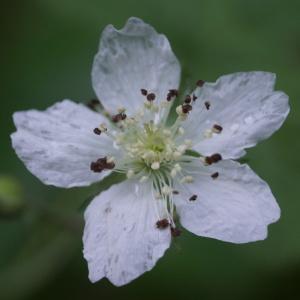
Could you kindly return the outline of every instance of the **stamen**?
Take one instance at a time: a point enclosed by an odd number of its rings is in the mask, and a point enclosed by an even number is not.
[[[211,138],[213,135],[213,131],[210,129],[208,129],[204,131],[204,137],[207,138]]]
[[[96,135],[100,135],[101,134],[101,130],[99,128],[95,128],[93,131]]]
[[[177,237],[181,235],[182,231],[180,229],[173,227],[171,227],[171,233],[172,237]]]
[[[190,95],[187,95],[185,98],[184,102],[188,104],[191,103],[192,99]]]
[[[162,194],[166,195],[170,195],[172,192],[173,191],[171,187],[166,185],[167,186],[164,186],[161,190]]]
[[[142,89],[140,90],[142,95],[145,96],[148,94],[147,90],[146,89]]]
[[[192,109],[192,106],[189,104],[186,104],[182,105],[182,112],[185,114],[189,113]]]
[[[107,130],[107,128],[105,124],[103,123],[101,124],[100,124],[99,128],[101,131],[102,132],[106,132]]]
[[[189,201],[195,201],[196,200],[198,196],[194,194],[195,195],[192,195],[189,199]]]
[[[219,154],[217,153],[210,156],[206,157],[205,158],[205,163],[208,165],[212,165],[210,164],[216,163],[221,160],[222,160],[222,156]]]
[[[204,85],[205,81],[203,80],[198,80],[196,83],[196,84],[198,87],[202,87]]]
[[[155,100],[156,97],[154,93],[151,93],[147,95],[147,100],[151,102]]]
[[[212,130],[214,133],[221,133],[222,129],[223,130],[222,126],[218,125],[219,124],[214,124]]]
[[[207,110],[209,110],[211,105],[210,102],[207,101],[204,103]]]
[[[117,123],[120,121],[125,120],[127,116],[125,116],[127,115],[123,113],[119,113],[117,114],[112,116],[112,122]]]
[[[185,130],[181,127],[178,128],[178,132],[181,136],[182,135],[185,133]]]
[[[156,170],[158,170],[160,167],[160,163],[156,161],[157,162],[153,162],[151,165],[151,169]]]
[[[164,229],[168,227],[169,227],[170,224],[168,220],[166,219],[161,219],[163,220],[158,220],[156,223],[156,227],[159,229]]]
[[[193,183],[194,182],[194,178],[191,176],[186,176],[182,178],[180,182],[183,183]]]
[[[112,161],[108,161],[106,157],[98,159],[96,162],[92,162],[90,165],[90,169],[95,172],[98,173],[99,173],[106,169],[113,169],[115,167],[115,163]]]
[[[97,99],[94,99],[90,100],[87,104],[87,106],[93,110],[97,111],[97,108],[100,108],[101,105],[99,100]]]
[[[129,179],[133,177],[134,175],[134,171],[130,169],[129,169],[126,174],[127,178]]]
[[[219,173],[217,172],[214,173],[210,176],[214,179],[216,179],[219,175]]]
[[[167,95],[167,101],[171,101],[172,99],[173,98],[178,96],[178,90],[174,89],[170,89]]]

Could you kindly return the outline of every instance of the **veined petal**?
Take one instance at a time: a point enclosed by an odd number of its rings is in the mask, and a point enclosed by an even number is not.
[[[111,142],[105,135],[97,136],[93,133],[93,129],[106,119],[103,116],[90,110],[81,104],[77,104],[69,100],[65,100],[57,103],[44,111],[30,110],[28,111],[16,112],[13,116],[14,121],[17,131],[11,135],[12,145],[20,159],[24,162],[27,168],[44,183],[61,187],[85,186],[97,181],[109,173],[106,172],[100,173],[95,173],[90,170],[90,163],[102,156],[111,155],[116,155]]]
[[[95,282],[106,276],[115,286],[120,286],[128,283],[145,272],[153,268],[156,262],[164,253],[170,244],[170,232],[169,228],[163,229],[156,228],[156,223],[159,219],[159,202],[153,196],[149,185],[145,184],[137,184],[133,182],[126,181],[117,185],[113,185],[110,189],[102,193],[94,199],[88,207],[85,213],[85,225],[83,241],[84,245],[84,256],[88,263],[90,281]]]
[[[141,89],[145,89],[156,94],[156,101],[165,99],[169,89],[174,89],[178,88],[180,79],[180,66],[178,61],[171,48],[167,38],[163,35],[156,32],[154,28],[137,18],[132,17],[127,22],[125,26],[120,30],[115,29],[112,25],[108,25],[103,32],[101,37],[99,51],[95,57],[92,72],[92,79],[94,90],[106,109],[111,113],[115,113],[118,107],[126,107],[130,114],[135,111],[143,102],[145,97],[141,95]]]
[[[274,91],[275,75],[271,73],[263,72],[247,72],[243,73],[238,73],[222,76],[214,83],[207,83],[201,88],[196,89],[194,93],[198,98],[188,119],[184,125],[189,135],[195,139],[195,150],[205,155],[210,155],[214,153],[221,153],[223,158],[238,158],[245,154],[244,149],[254,146],[259,141],[268,137],[280,127],[286,118],[289,112],[288,96],[282,92]],[[222,127],[222,132],[205,137],[205,133],[211,129],[214,125],[218,125]],[[210,104],[209,109],[205,109],[205,102]]]
[[[272,223],[278,220],[280,216],[280,210],[267,184],[260,178],[246,165],[242,165],[233,161],[228,160],[206,167],[202,167],[195,171],[194,177],[195,181],[189,185],[192,194],[198,195],[197,201],[191,201],[177,197],[176,207],[180,218],[181,224],[188,230],[197,235],[214,238],[224,241],[236,243],[245,243],[253,241],[265,239],[267,235],[267,226]],[[215,177],[218,171],[218,177],[214,179],[211,176],[213,173]]]

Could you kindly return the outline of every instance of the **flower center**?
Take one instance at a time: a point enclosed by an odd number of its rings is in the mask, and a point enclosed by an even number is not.
[[[111,116],[111,120],[114,125],[112,129],[108,130],[104,123],[94,130],[95,135],[107,134],[113,141],[114,146],[119,154],[116,158],[109,156],[99,159],[91,164],[91,169],[95,172],[101,172],[106,169],[113,169],[114,172],[118,172],[126,174],[128,178],[136,179],[141,183],[148,181],[152,186],[153,192],[157,199],[161,199],[165,207],[165,215],[159,216],[159,220],[156,225],[161,229],[168,227],[175,229],[173,196],[182,192],[188,201],[196,201],[198,197],[191,192],[186,184],[192,183],[194,179],[189,168],[195,160],[199,160],[199,157],[188,155],[188,151],[192,148],[192,141],[184,138],[184,130],[181,126],[182,122],[185,121],[192,110],[193,104],[197,98],[193,95],[187,95],[183,103],[176,108],[177,118],[173,125],[167,126],[167,118],[171,107],[172,101],[179,93],[175,90],[170,90],[165,100],[156,105],[156,94],[150,93],[146,90],[142,88],[141,93],[146,98],[143,107],[134,116],[127,116],[125,108],[120,108],[116,115]],[[219,161],[221,157],[219,154],[215,154],[208,157],[199,156],[205,166]],[[216,124],[210,131],[210,134],[222,132],[222,127]],[[174,190],[174,186],[178,186],[182,187],[182,191]],[[218,177],[218,173],[213,173],[212,178],[214,179]],[[173,230],[172,234],[176,235],[179,232]],[[206,103],[205,108],[209,109]]]

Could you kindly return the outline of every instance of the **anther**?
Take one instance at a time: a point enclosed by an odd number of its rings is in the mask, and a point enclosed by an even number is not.
[[[221,133],[222,129],[223,130],[222,126],[218,125],[219,124],[214,124],[212,130],[214,133]]]
[[[146,89],[142,89],[140,90],[142,95],[145,96],[148,94],[147,90]]]
[[[149,93],[147,96],[147,100],[151,102],[155,100],[156,97],[154,93]]]
[[[192,195],[189,199],[189,201],[195,201],[196,200],[198,196],[194,194],[195,195]]]
[[[172,193],[175,195],[178,195],[179,193],[179,191],[175,190],[174,189]]]
[[[160,219],[162,220],[158,220],[156,223],[156,227],[159,229],[163,229],[167,228],[170,224],[168,220],[166,219]]]
[[[211,105],[210,102],[206,101],[204,104],[207,110],[209,110]]]
[[[192,100],[195,101],[196,101],[198,97],[194,94],[193,93]]]
[[[112,161],[108,161],[106,156],[97,160],[96,162],[92,162],[90,166],[90,169],[95,172],[98,173],[99,173],[106,169],[113,169],[115,167],[115,163]]]
[[[177,228],[171,227],[171,233],[172,237],[177,237],[181,235],[182,231],[181,230]]]
[[[167,101],[171,101],[173,97],[177,97],[178,95],[178,90],[174,89],[170,89],[167,95]]]
[[[90,100],[87,104],[87,106],[93,110],[97,110],[97,107],[98,109],[101,105],[99,100],[97,99],[94,99]]]
[[[151,169],[156,170],[158,170],[160,167],[160,163],[156,161],[157,162],[153,162],[151,165]]]
[[[170,195],[172,192],[172,188],[166,185],[167,186],[162,187],[162,188],[161,190],[162,194],[166,195]]]
[[[184,102],[188,104],[191,103],[192,99],[190,95],[187,95],[185,98]]]
[[[112,116],[112,122],[117,123],[120,121],[125,120],[127,116],[127,115],[123,113],[119,113],[117,114]]]
[[[186,176],[181,179],[181,183],[193,183],[194,182],[194,178],[191,176]]]
[[[198,87],[202,87],[204,85],[205,81],[203,80],[198,80],[196,83],[196,84]]]
[[[211,177],[211,178],[215,179],[220,175],[218,174],[220,173],[216,172],[212,174]]]
[[[205,158],[205,163],[209,165],[214,164],[212,163],[217,163],[218,161],[222,160],[222,156],[219,154],[217,153],[210,156],[206,157]]]
[[[96,135],[100,135],[101,134],[101,130],[99,128],[95,128],[93,131]]]
[[[182,112],[185,114],[189,113],[192,109],[192,106],[189,104],[186,104],[182,105]]]
[[[127,178],[129,179],[133,177],[134,175],[134,171],[130,169],[129,169],[126,174]]]

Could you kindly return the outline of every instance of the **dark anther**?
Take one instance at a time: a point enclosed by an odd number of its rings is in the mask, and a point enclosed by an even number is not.
[[[192,100],[190,95],[187,95],[185,98],[184,102],[188,104],[191,103]]]
[[[192,98],[193,102],[194,100],[195,102],[198,97],[193,94]]]
[[[216,179],[219,175],[219,173],[217,172],[214,173],[210,176],[214,179]]]
[[[181,235],[181,233],[182,233],[180,229],[172,227],[171,228],[171,234],[173,237],[177,237]]]
[[[156,222],[156,224],[157,228],[162,229],[163,229],[167,228],[170,224],[168,220],[167,219],[163,219]]]
[[[144,96],[146,96],[148,93],[146,89],[141,89],[141,94]]]
[[[210,165],[219,161],[222,160],[222,156],[219,154],[217,153],[210,156],[206,157],[205,158],[205,162],[209,165]]]
[[[106,169],[113,169],[115,167],[115,163],[113,162],[107,162],[107,157],[106,157],[98,159],[96,162],[92,162],[90,166],[90,169],[95,172],[98,173],[99,173]]]
[[[173,97],[177,97],[178,95],[178,90],[174,89],[170,89],[167,95],[167,101],[171,101]]]
[[[214,124],[213,127],[214,132],[219,133],[223,130],[222,126],[218,125],[219,124]]]
[[[189,104],[186,104],[182,105],[182,112],[185,114],[189,113],[192,109],[192,106]]]
[[[97,99],[94,99],[90,100],[87,104],[88,107],[93,110],[96,110],[97,107],[101,106],[100,101]]]
[[[211,109],[210,108],[210,102],[207,101],[204,103],[207,110]]]
[[[101,130],[99,128],[95,128],[93,131],[96,135],[100,135],[101,134]]]
[[[203,80],[198,80],[196,83],[196,84],[198,87],[202,87],[204,85],[205,81]]]
[[[175,195],[178,195],[179,193],[179,191],[175,190],[174,189],[172,193]]]
[[[195,195],[192,195],[189,199],[189,201],[195,201],[197,199],[197,195],[193,194]]]
[[[127,114],[121,113],[117,114],[112,116],[112,120],[115,124],[116,123],[122,120],[125,120],[127,116],[125,115]]]
[[[151,102],[152,101],[154,101],[156,97],[154,93],[149,93],[147,96],[147,100]]]
[[[177,97],[178,95],[178,90],[174,89],[170,89],[169,92],[170,95],[174,97]]]

